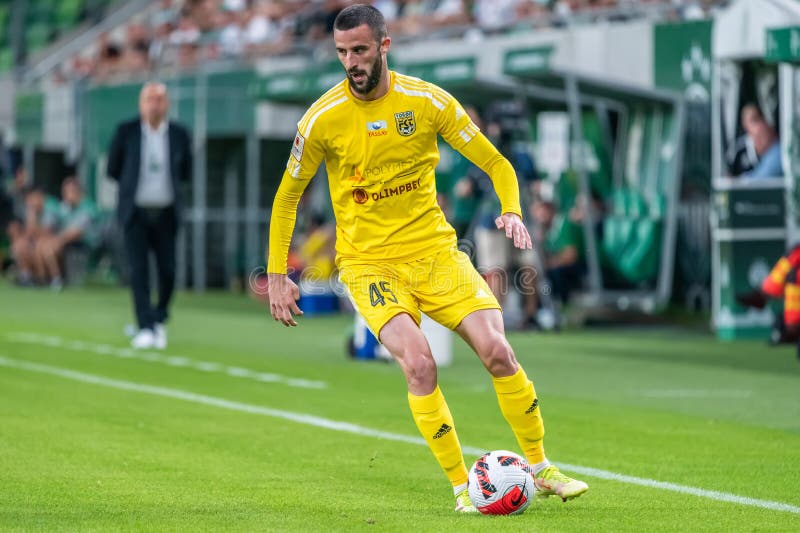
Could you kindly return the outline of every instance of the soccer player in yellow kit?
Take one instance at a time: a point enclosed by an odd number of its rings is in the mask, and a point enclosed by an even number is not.
[[[403,370],[407,382],[409,406],[417,426],[453,486],[457,512],[476,512],[466,492],[468,474],[450,410],[437,383],[437,369],[429,346],[419,327],[421,311],[458,333],[473,348],[492,377],[499,405],[530,465],[539,495],[572,499],[589,490],[584,482],[569,478],[548,462],[543,449],[544,430],[536,391],[506,341],[499,304],[468,258],[456,248],[456,235],[436,202],[434,171],[438,161],[437,133],[490,176],[503,208],[495,223],[518,248],[531,248],[531,239],[522,221],[517,180],[513,168],[476,127],[453,96],[433,84],[388,70],[386,56],[391,43],[382,14],[371,6],[356,4],[342,10],[335,20],[333,39],[347,77],[317,100],[300,121],[288,163],[274,201],[269,233],[268,292],[272,317],[288,326],[296,326],[298,287],[286,276],[288,252],[300,196],[324,159],[336,221],[337,267],[354,305]]]

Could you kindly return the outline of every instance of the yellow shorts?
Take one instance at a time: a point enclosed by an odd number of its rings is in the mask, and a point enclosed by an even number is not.
[[[481,309],[500,309],[500,305],[484,280],[475,269],[466,255],[453,247],[442,251],[435,255],[407,263],[372,263],[340,261],[340,279],[347,289],[349,296],[355,307],[364,317],[370,329],[378,338],[381,328],[392,318],[400,313],[408,313],[419,325],[422,312],[446,327],[454,330],[468,314]]]

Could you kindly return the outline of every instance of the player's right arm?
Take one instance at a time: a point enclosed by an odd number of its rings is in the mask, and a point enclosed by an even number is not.
[[[270,310],[273,318],[287,326],[297,326],[293,316],[303,314],[296,302],[299,297],[299,288],[287,277],[287,257],[296,220],[296,211],[300,198],[317,169],[323,157],[324,151],[320,143],[311,141],[301,133],[303,120],[294,141],[287,165],[273,203],[269,231],[269,249],[267,261],[268,285],[268,295],[270,303]]]
[[[532,249],[532,242],[528,231],[523,222],[517,178],[513,166],[480,131],[457,101],[448,93],[435,86],[431,85],[433,103],[438,101],[439,105],[433,107],[439,111],[435,115],[434,123],[438,133],[455,149],[487,174],[490,178],[501,205],[501,215],[494,220],[497,228],[503,230],[508,238],[513,240],[514,246],[521,249]]]

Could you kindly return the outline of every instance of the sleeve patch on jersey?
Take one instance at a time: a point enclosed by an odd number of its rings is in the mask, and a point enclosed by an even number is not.
[[[299,162],[300,162],[302,158],[305,140],[303,136],[298,131],[295,137],[291,151],[291,155]]]

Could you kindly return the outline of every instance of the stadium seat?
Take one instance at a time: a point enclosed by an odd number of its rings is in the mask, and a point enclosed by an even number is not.
[[[650,218],[644,218],[634,221],[635,228],[632,232],[631,238],[618,263],[619,271],[627,281],[634,283],[649,282],[657,277],[660,257],[661,235],[662,221]]]
[[[58,7],[55,13],[55,22],[56,26],[61,32],[75,25],[79,20],[83,7],[83,0],[64,0],[58,4]]]
[[[49,25],[42,23],[37,23],[28,27],[25,33],[25,41],[27,49],[29,53],[38,51],[47,46],[50,39],[51,31]]]
[[[616,189],[612,194],[610,204],[610,215],[604,220],[601,247],[601,258],[603,266],[610,270],[615,276],[626,283],[635,284],[652,281],[657,278],[660,260],[661,239],[666,200],[659,194],[650,203],[636,190],[630,188]]]
[[[0,50],[0,72],[4,72],[10,70],[13,66],[13,50],[9,47],[2,47]]]
[[[7,31],[7,26],[9,22],[10,15],[10,11],[8,6],[0,4],[0,38],[5,38]]]
[[[603,229],[602,246],[601,244],[603,264],[609,266],[612,270],[617,271],[619,262],[633,237],[634,229],[634,223],[630,218],[621,216],[609,216],[604,220]]]

